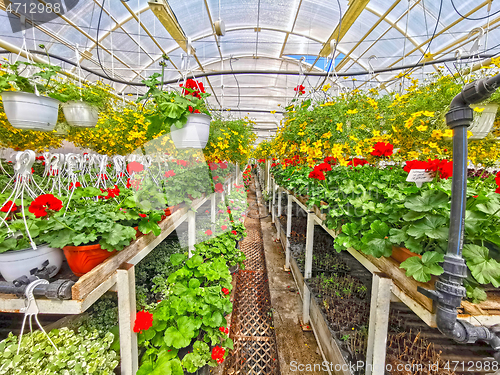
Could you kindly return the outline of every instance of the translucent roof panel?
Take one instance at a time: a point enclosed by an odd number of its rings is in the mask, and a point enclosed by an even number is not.
[[[280,117],[269,112],[280,109],[295,96],[294,87],[303,83],[308,93],[317,90],[325,78],[294,75],[276,75],[276,71],[295,73],[300,71],[301,57],[306,57],[301,70],[323,71],[328,68],[331,57],[318,56],[329,49],[330,38],[338,39],[334,32],[339,25],[340,14],[346,33],[338,42],[335,69],[340,74],[364,73],[355,79],[338,79],[343,86],[369,88],[384,84],[387,91],[405,89],[409,81],[396,78],[401,70],[395,70],[379,74],[368,74],[371,69],[394,68],[421,62],[427,52],[426,65],[415,69],[413,75],[425,78],[424,74],[436,71],[433,61],[454,57],[458,50],[463,58],[458,62],[449,62],[447,66],[452,70],[477,61],[469,59],[470,54],[500,54],[500,18],[496,12],[500,11],[500,2],[493,1],[488,14],[488,1],[455,0],[456,12],[450,0],[437,1],[421,0],[340,0],[340,9],[337,1],[311,0],[156,0],[168,3],[174,14],[174,20],[195,49],[195,55],[187,58],[184,44],[174,38],[149,7],[148,0],[109,1],[95,0],[81,0],[69,12],[26,32],[27,49],[42,50],[36,46],[42,42],[52,56],[51,61],[62,64],[65,69],[75,72],[76,51],[90,53],[90,59],[79,58],[82,66],[95,74],[85,72],[86,79],[97,80],[104,70],[115,79],[138,82],[153,73],[161,71],[159,63],[164,53],[170,58],[164,75],[174,89],[186,74],[198,76],[224,70],[226,75],[205,77],[201,79],[212,94],[209,100],[213,108],[249,109],[262,126],[275,126]],[[4,10],[4,0],[0,0],[0,47],[14,54],[3,54],[13,61],[23,43],[22,33],[13,33]],[[137,94],[145,89],[115,82],[114,87],[121,92]],[[219,19],[225,21],[226,35],[217,38],[211,23]],[[240,70],[260,72],[258,74],[232,74]],[[95,45],[99,34],[99,57]],[[330,82],[338,80],[332,71]]]

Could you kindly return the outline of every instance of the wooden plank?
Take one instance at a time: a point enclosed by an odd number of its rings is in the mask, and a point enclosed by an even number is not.
[[[302,275],[294,258],[292,256],[290,259],[290,268],[301,298],[303,299],[304,289],[304,280],[303,275]]]
[[[157,240],[153,233],[149,233],[148,235],[142,236],[118,253],[105,261],[86,274],[82,276],[72,288],[72,300],[82,300],[115,272],[121,264],[129,261],[146,248],[150,244]],[[163,230],[171,227],[172,223],[187,214],[188,208],[183,207],[161,222],[160,226]],[[200,206],[202,201],[207,199],[204,197],[197,200],[193,201],[193,206]],[[167,237],[164,232],[164,237]]]

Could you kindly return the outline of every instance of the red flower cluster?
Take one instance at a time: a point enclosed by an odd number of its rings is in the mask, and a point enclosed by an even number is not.
[[[188,79],[185,84],[186,85],[180,84],[179,86],[183,88],[182,94],[185,95],[190,95],[198,98],[202,98],[201,97],[200,93],[205,93],[205,90],[202,82],[198,82],[198,81],[192,79]]]
[[[221,327],[220,326],[219,331],[226,334],[226,336],[229,332],[229,329],[227,328]]]
[[[100,188],[101,192],[105,192],[109,193],[105,196],[98,196],[99,199],[106,199],[106,200],[119,196],[120,192],[120,190],[117,185],[116,186],[115,184],[113,188],[104,189]]]
[[[166,171],[164,175],[167,178],[175,176],[177,174],[172,170],[168,170],[170,171]]]
[[[424,169],[428,171],[439,172],[439,177],[442,179],[447,179],[452,176],[453,168],[453,163],[452,161],[436,159],[432,160],[429,158],[427,162],[417,160],[407,161],[405,166],[403,169],[409,173],[413,169]]]
[[[218,364],[220,364],[224,361],[225,349],[221,347],[217,346],[215,346],[212,350],[211,357],[212,359],[217,361]]]
[[[140,172],[144,170],[144,166],[141,163],[133,161],[133,162],[128,163],[127,167],[127,171],[129,174],[134,173]]]
[[[258,161],[257,159],[258,163],[265,163],[266,160],[264,159],[258,159]]]
[[[218,169],[218,167],[217,163],[211,163],[213,162],[209,163],[209,169],[213,171]]]
[[[498,172],[495,178],[495,181],[497,185],[497,190],[496,188],[495,192],[500,194],[500,172]]]
[[[364,159],[354,158],[346,165],[351,166],[355,166],[353,167],[359,166],[363,166],[369,163],[365,160]]]
[[[38,161],[43,161],[44,160],[44,156],[39,156],[34,159]]]
[[[392,144],[388,143],[381,142],[377,142],[373,147],[374,149],[371,153],[371,155],[376,156],[390,156],[393,154],[393,150],[394,146]]]
[[[314,167],[313,171],[310,172],[308,176],[310,178],[316,179],[322,181],[326,180],[324,173],[322,172],[327,172],[332,170],[331,164],[324,162]]]
[[[192,106],[188,106],[188,109],[190,113],[193,113],[193,109],[194,110],[194,113],[201,113],[198,109],[194,109],[193,108]]]
[[[294,87],[294,91],[299,93],[299,95],[305,94],[305,87],[302,85],[298,85],[295,89]]]
[[[231,232],[233,235],[237,235],[237,231],[236,230],[232,230]]]
[[[77,187],[75,188],[81,187],[81,183],[80,182],[76,182],[74,185],[72,181],[69,186],[69,190],[73,189],[73,187]]]
[[[324,163],[328,163],[332,165],[336,165],[337,163],[337,159],[335,157],[329,156],[324,158]]]
[[[222,193],[224,191],[223,184],[221,183],[216,183],[215,186],[215,191],[218,193]]]
[[[213,234],[214,233],[210,230],[206,230],[208,231],[205,231],[205,234],[209,236]]]
[[[147,214],[138,213],[138,215],[142,218],[144,218],[148,216]]]
[[[188,161],[182,160],[177,160],[176,163],[181,166],[186,167],[188,163],[186,162]]]
[[[223,169],[227,169],[228,165],[226,164],[228,163],[222,162],[219,163],[219,168]]]
[[[12,200],[9,200],[8,202],[4,204],[4,205],[0,210],[2,212],[6,213],[16,211],[18,207]]]
[[[62,201],[57,198],[51,194],[44,194],[39,196],[34,200],[31,203],[28,210],[38,218],[46,216],[51,212],[60,211],[63,206]]]
[[[230,293],[228,289],[226,288],[222,288],[222,292],[224,295],[228,295]]]
[[[136,318],[133,330],[136,333],[143,333],[141,332],[147,330],[152,326],[153,322],[153,314],[150,313],[146,311],[138,311],[136,315]]]
[[[227,226],[226,225],[222,225],[221,228],[221,230],[226,230],[227,228]]]

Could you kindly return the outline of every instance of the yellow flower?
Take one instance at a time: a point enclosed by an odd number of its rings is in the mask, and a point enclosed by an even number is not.
[[[275,114],[276,112],[276,110],[274,110],[270,111],[271,114]]]
[[[380,135],[380,131],[376,130],[373,130],[372,132],[375,137],[381,136]]]
[[[332,134],[331,131],[327,131],[329,132],[323,134],[322,137],[322,138],[326,138],[327,139],[331,138]]]
[[[416,127],[416,129],[422,132],[427,130],[428,128],[428,126],[426,125],[421,124],[420,126]]]
[[[337,123],[336,126],[337,131],[343,132],[343,123]]]
[[[345,113],[348,114],[354,114],[358,113],[358,110],[356,109],[352,109],[354,110],[349,110]]]
[[[485,109],[483,106],[483,108],[475,107],[473,110],[478,113],[482,113]]]
[[[327,90],[331,88],[331,84],[329,82],[328,84],[324,85],[322,89],[324,92],[329,91]]]
[[[448,129],[444,131],[443,136],[449,138],[453,137],[453,131],[452,129]]]

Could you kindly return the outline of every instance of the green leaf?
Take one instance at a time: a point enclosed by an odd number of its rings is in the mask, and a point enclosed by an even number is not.
[[[197,289],[199,288],[201,284],[199,280],[195,278],[194,278],[189,281],[189,288],[193,289]]]
[[[0,244],[0,253],[3,253],[9,250],[11,250],[15,249],[17,244],[17,240],[13,237],[6,239],[1,243]]]
[[[406,226],[401,229],[393,228],[391,228],[389,232],[390,236],[389,238],[392,243],[395,244],[401,244],[405,242],[408,238],[408,235],[406,234],[407,226]]]
[[[500,264],[494,259],[490,258],[489,251],[486,247],[473,244],[466,244],[463,248],[463,255],[471,272],[472,275],[479,283],[484,284],[492,283],[497,289],[500,285]]]
[[[491,200],[485,203],[476,205],[477,210],[478,210],[489,215],[493,215],[499,212],[500,208],[500,204],[499,204],[497,199],[491,199]]]
[[[408,221],[415,221],[420,219],[426,216],[426,213],[424,212],[410,211],[404,215],[403,216],[403,220]]]
[[[411,197],[405,202],[405,207],[411,210],[421,212],[425,212],[440,208],[446,207],[449,201],[448,195],[440,191],[434,190],[428,190],[421,193],[423,194]]]
[[[185,254],[177,253],[170,255],[170,262],[171,262],[173,266],[177,266],[183,262],[184,262],[186,258],[187,258]]]
[[[447,227],[442,227],[447,223],[447,219],[441,216],[433,215],[429,215],[424,218],[410,225],[407,231],[407,234],[414,237],[418,239],[426,236],[431,238],[436,239],[444,240],[448,238],[448,234],[449,230]]]
[[[412,257],[401,263],[400,267],[406,270],[406,276],[411,277],[420,282],[427,282],[431,280],[431,275],[439,275],[443,273],[443,268],[437,264],[444,261],[444,255],[436,252],[425,252],[421,259],[418,257]]]
[[[478,286],[473,286],[469,284],[465,284],[466,290],[467,297],[471,300],[471,302],[476,304],[481,302],[487,300],[487,295],[483,288],[482,288]]]
[[[414,239],[416,238],[410,237],[404,242],[405,247],[407,248],[411,251],[417,254],[421,254],[423,250],[423,246],[421,241]]]
[[[186,261],[186,266],[190,268],[196,268],[200,266],[203,262],[203,257],[202,257],[199,255],[194,255]]]
[[[215,312],[208,314],[203,317],[203,324],[213,328],[217,328],[220,327],[223,321],[223,317],[221,313],[219,311],[215,311]]]
[[[171,346],[177,349],[183,348],[189,345],[191,341],[191,338],[185,337],[183,333],[181,333],[177,328],[170,326],[172,327],[167,328],[167,329],[164,334],[164,339],[165,343],[169,346]]]
[[[342,226],[342,233],[346,234],[348,236],[355,236],[358,234],[359,230],[359,228],[357,224],[355,223],[347,223]]]
[[[372,255],[375,257],[379,257],[384,256],[389,257],[392,253],[392,243],[388,238],[389,232],[389,228],[387,224],[379,220],[375,220],[370,226],[371,230],[365,233],[362,239],[362,243],[365,244],[360,248],[364,253]]]
[[[161,229],[158,224],[154,221],[143,218],[140,222],[138,226],[139,231],[143,233],[143,234],[147,234],[151,232],[156,236],[157,236],[161,233]]]

